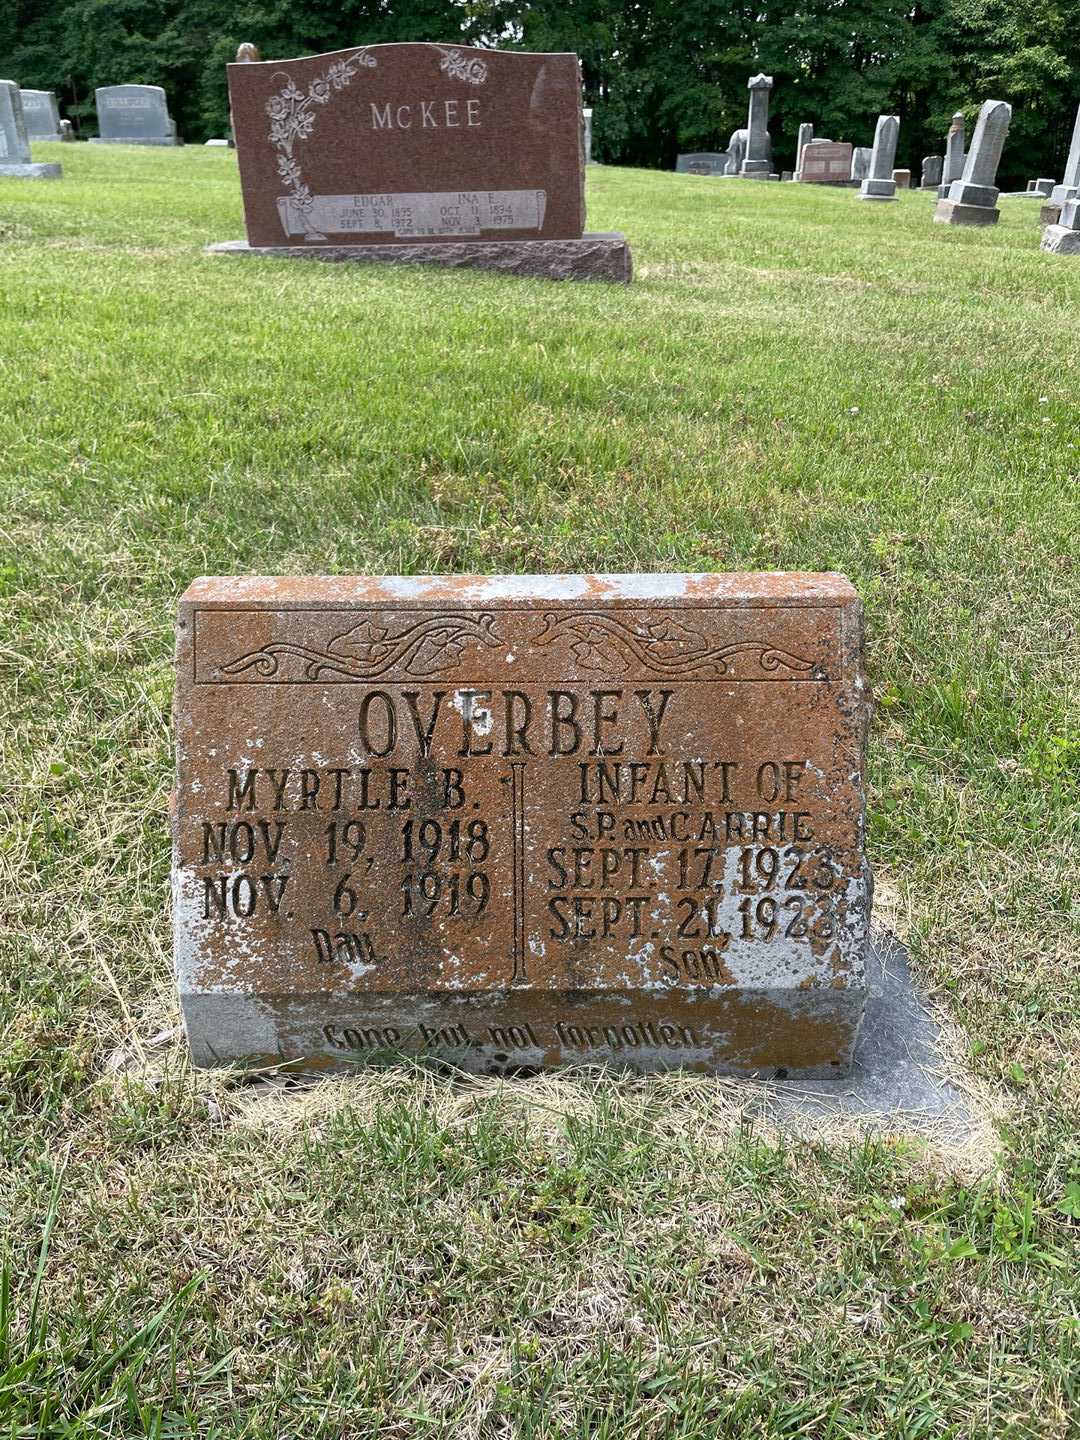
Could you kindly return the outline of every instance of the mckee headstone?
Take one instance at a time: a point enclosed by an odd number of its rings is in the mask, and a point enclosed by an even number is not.
[[[768,177],[771,171],[771,142],[768,130],[769,97],[773,84],[773,78],[760,73],[748,81],[750,96],[748,116],[746,152],[739,173],[744,177]]]
[[[59,142],[62,138],[58,105],[55,93],[50,91],[27,89],[21,89],[20,94],[27,133],[31,142],[38,141]]]
[[[1062,183],[1053,187],[1049,199],[1051,205],[1061,206],[1070,200],[1080,197],[1080,108],[1078,108],[1065,167]]]
[[[965,159],[966,130],[963,112],[955,112],[946,139],[946,150],[943,167],[942,182],[938,191],[939,198],[947,198],[950,185],[962,175]]]
[[[702,152],[677,156],[676,172],[710,176],[726,176],[730,156],[726,152]]]
[[[230,578],[196,579],[179,603],[173,886],[175,952],[185,1025],[196,1064],[292,1061],[332,1069],[373,1050],[437,1058],[478,1073],[603,1061],[644,1070],[674,1066],[762,1075],[839,1076],[847,1070],[863,1007],[871,883],[864,853],[864,749],[868,708],[859,599],[838,575],[625,575],[621,576]]]
[[[896,183],[892,175],[899,132],[899,118],[894,115],[881,115],[877,122],[872,150],[869,175],[861,184],[859,198],[865,200],[885,201],[896,200]]]
[[[169,116],[165,92],[161,87],[151,85],[127,84],[96,88],[95,99],[100,134],[89,142],[156,146],[173,146],[177,144],[175,124]]]
[[[243,42],[238,46],[235,58],[235,63],[256,63],[262,60],[261,52],[257,46],[250,42]],[[230,148],[235,148],[235,140],[232,113],[230,108],[230,117],[228,143]]]
[[[935,189],[940,185],[943,171],[944,157],[939,155],[924,157],[922,161],[920,188],[924,190]]]
[[[801,168],[799,178],[802,183],[845,185],[849,183],[854,148],[848,143],[823,140],[812,140],[803,147]]]
[[[936,222],[958,225],[996,225],[1000,215],[996,204],[999,192],[994,183],[1011,116],[1011,107],[1007,102],[990,100],[982,105],[961,178],[951,183],[947,199],[939,199],[933,217]]]
[[[228,75],[248,240],[210,247],[213,253],[478,267],[554,279],[630,281],[630,251],[622,234],[585,234],[584,167],[580,69],[576,55],[485,50],[425,42],[368,46],[305,58],[229,65]]]
[[[0,178],[27,179],[53,179],[62,177],[62,167],[58,164],[33,163],[23,112],[19,87],[14,81],[0,79]]]

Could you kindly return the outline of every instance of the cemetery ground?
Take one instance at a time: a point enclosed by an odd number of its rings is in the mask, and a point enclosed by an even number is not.
[[[928,193],[870,206],[850,192],[592,168],[588,177],[591,228],[627,231],[638,269],[631,288],[524,282],[492,275],[205,258],[201,246],[244,233],[232,154],[65,146],[63,182],[0,190],[0,663],[3,685],[0,863],[0,1430],[11,1436],[1013,1436],[1063,1437],[1080,1431],[1080,1053],[1075,858],[1079,748],[1066,723],[1077,677],[1078,263],[1040,254],[1035,204],[1003,200],[1001,225],[985,232],[933,226]],[[168,906],[174,603],[198,573],[666,570],[843,570],[863,594],[876,710],[870,745],[869,849],[879,882],[877,919],[902,934],[979,1123],[962,1142],[895,1122],[874,1136],[835,1123],[792,1134],[751,1113],[760,1088],[698,1077],[619,1078],[591,1072],[483,1083],[396,1065],[310,1088],[187,1067],[173,994]]]

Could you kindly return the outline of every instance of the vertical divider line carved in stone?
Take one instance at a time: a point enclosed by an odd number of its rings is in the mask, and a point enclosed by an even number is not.
[[[524,910],[525,888],[525,818],[524,795],[524,762],[511,762],[510,768],[511,808],[513,848],[513,951],[512,984],[519,985],[527,982],[525,947],[525,919]]]

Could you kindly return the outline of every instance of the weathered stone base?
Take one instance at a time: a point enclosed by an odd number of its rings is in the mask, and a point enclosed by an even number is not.
[[[970,205],[945,199],[938,201],[933,218],[935,222],[955,225],[988,226],[997,224],[1001,212],[995,207],[989,207]]]
[[[1046,227],[1043,233],[1040,247],[1043,251],[1068,255],[1080,255],[1080,230],[1076,230],[1057,224],[1051,224]]]
[[[679,1067],[708,1074],[740,1074],[764,1078],[840,1078],[848,1073],[866,997],[865,981],[840,989],[754,989],[704,985],[660,995],[609,991],[543,995],[524,990],[454,993],[261,996],[221,992],[180,992],[183,1014],[194,1063],[201,1066],[235,1063],[264,1066],[292,1062],[303,1072],[344,1071],[381,1053],[445,1062],[470,1073],[495,1074],[540,1070],[571,1064],[601,1064],[642,1073]]]
[[[171,137],[137,138],[114,138],[92,137],[88,143],[93,144],[107,144],[166,147],[172,148],[181,145],[181,141]]]
[[[885,931],[873,935],[866,960],[868,998],[848,1080],[839,1085],[821,1079],[773,1083],[766,1097],[752,1106],[751,1115],[811,1134],[819,1125],[833,1131],[847,1117],[874,1133],[925,1133],[947,1142],[962,1143],[984,1128],[971,1100],[949,1076],[950,1070],[958,1079],[964,1070],[948,1052],[938,1027],[928,1014],[911,975],[907,954],[902,945]]]
[[[1039,223],[1043,226],[1053,226],[1059,223],[1062,206],[1052,203],[1042,205],[1040,212]]]
[[[375,264],[433,265],[449,268],[476,268],[527,277],[557,280],[629,283],[632,278],[632,255],[624,235],[617,232],[595,232],[576,239],[527,241],[505,240],[403,244],[340,245],[253,247],[245,241],[226,241],[206,247],[208,254]]]
[[[62,179],[62,165],[53,163],[28,163],[26,164],[0,164],[0,178],[45,179]]]
[[[896,183],[891,179],[877,179],[870,177],[861,182],[858,198],[862,200],[875,201],[896,201]]]

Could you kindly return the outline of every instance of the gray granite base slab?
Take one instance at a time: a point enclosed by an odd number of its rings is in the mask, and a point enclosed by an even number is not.
[[[997,223],[1001,212],[995,207],[971,205],[945,199],[938,201],[933,218],[936,223],[973,226],[989,226]]]
[[[27,163],[25,164],[0,164],[0,178],[41,179],[62,179],[62,165],[53,163]]]
[[[934,1131],[956,1141],[966,1138],[977,1126],[977,1119],[963,1093],[943,1077],[939,1028],[928,1014],[913,983],[907,953],[902,944],[887,933],[874,932],[866,961],[868,996],[849,1076],[842,1080],[777,1081],[770,1086],[771,1102],[760,1107],[777,1119],[864,1119],[871,1128],[881,1129],[883,1119],[904,1122],[887,1128]]]
[[[183,143],[169,136],[148,138],[122,137],[106,137],[91,137],[88,143],[92,144],[154,146],[174,148]]]
[[[624,235],[616,232],[597,232],[575,239],[526,241],[506,240],[379,245],[343,245],[252,247],[245,241],[228,241],[209,246],[206,253],[215,255],[312,260],[333,263],[431,265],[449,268],[475,268],[526,277],[573,281],[602,281],[628,284],[632,278],[632,256]]]
[[[1040,248],[1047,252],[1070,255],[1080,255],[1080,231],[1058,224],[1050,224],[1044,229]]]

